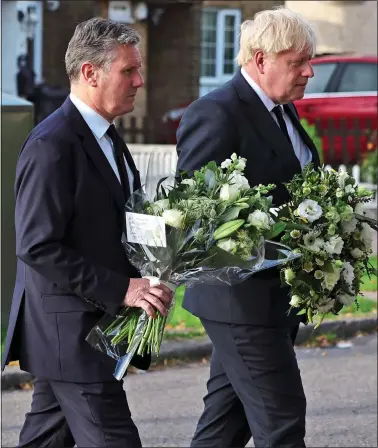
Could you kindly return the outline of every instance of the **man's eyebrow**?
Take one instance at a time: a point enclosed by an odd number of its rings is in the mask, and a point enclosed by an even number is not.
[[[138,69],[142,67],[142,64],[140,63],[136,63],[138,64],[128,64],[124,66],[123,66],[121,70],[125,71],[126,70],[137,68],[138,68]]]

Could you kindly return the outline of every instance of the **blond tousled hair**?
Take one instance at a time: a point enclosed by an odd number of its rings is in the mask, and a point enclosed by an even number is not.
[[[279,7],[274,9],[261,11],[256,14],[253,20],[247,20],[242,23],[240,37],[240,49],[237,58],[237,63],[241,66],[250,61],[256,52],[260,50],[267,54],[276,54],[286,50],[294,50],[298,52],[307,51],[312,57],[315,55],[316,43],[315,33],[307,21],[300,15],[295,12],[283,7]]]

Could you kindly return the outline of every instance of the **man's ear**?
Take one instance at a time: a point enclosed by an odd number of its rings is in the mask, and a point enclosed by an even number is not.
[[[265,55],[263,51],[262,50],[258,50],[254,55],[253,58],[258,71],[259,71],[260,74],[264,74],[265,68]]]
[[[96,69],[93,64],[92,64],[88,62],[84,62],[81,67],[81,73],[83,77],[86,84],[92,87],[96,87],[97,85],[98,74]]]

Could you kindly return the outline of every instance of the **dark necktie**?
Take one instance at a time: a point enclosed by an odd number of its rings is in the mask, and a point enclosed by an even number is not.
[[[282,107],[278,105],[273,108],[272,111],[275,115],[277,118],[279,126],[281,130],[289,142],[292,147],[292,143],[290,138],[288,132],[285,121],[284,120],[282,111]]]
[[[113,153],[117,166],[126,202],[130,196],[130,188],[124,156],[125,143],[119,135],[114,125],[113,124],[108,127],[107,133],[112,140],[113,144]]]

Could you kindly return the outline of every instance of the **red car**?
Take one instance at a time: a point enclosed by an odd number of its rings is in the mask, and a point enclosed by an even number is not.
[[[311,124],[316,123],[317,129],[322,140],[324,163],[342,164],[358,163],[367,151],[376,149],[377,113],[377,66],[378,58],[374,56],[335,55],[315,58],[312,62],[315,76],[309,80],[304,98],[295,102],[300,117],[305,119]],[[163,117],[164,143],[176,144],[175,134],[181,118],[188,105],[187,104],[167,112]]]

